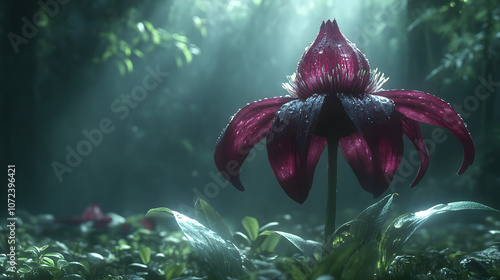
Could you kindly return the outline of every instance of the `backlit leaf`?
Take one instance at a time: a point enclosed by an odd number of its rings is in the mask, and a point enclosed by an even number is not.
[[[247,231],[248,236],[252,242],[256,240],[258,235],[259,227],[258,221],[255,218],[247,216],[242,220],[242,224],[246,231]]]
[[[175,211],[170,210],[173,214],[184,235],[194,248],[198,254],[208,265],[212,270],[212,272],[220,277],[224,277],[228,276],[235,277],[241,275],[243,271],[242,266],[242,260],[241,253],[233,243],[225,240],[216,233],[201,224],[197,221]]]
[[[219,234],[220,236],[226,240],[233,241],[232,235],[229,229],[218,212],[209,205],[208,203],[201,199],[197,199],[195,206],[195,217],[197,221]]]
[[[436,205],[426,210],[402,215],[394,220],[384,233],[381,240],[379,250],[379,261],[378,265],[379,269],[385,270],[400,251],[404,245],[420,226],[431,217],[437,214],[445,213],[464,210],[485,210],[500,213],[500,211],[479,203],[468,201],[461,201],[459,202],[455,202]]]

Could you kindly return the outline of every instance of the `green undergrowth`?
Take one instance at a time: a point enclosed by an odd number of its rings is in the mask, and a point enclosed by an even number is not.
[[[253,217],[243,216],[240,223],[229,227],[221,216],[206,202],[199,200],[195,206],[195,217],[189,217],[167,208],[158,208],[150,211],[147,218],[156,220],[156,229],[151,231],[141,227],[139,221],[143,216],[129,218],[128,222],[101,229],[95,228],[91,222],[76,226],[71,226],[48,222],[44,215],[34,216],[26,213],[20,218],[16,232],[16,272],[7,271],[11,265],[8,254],[9,246],[4,237],[0,242],[0,279],[128,279],[132,280],[149,279],[204,279],[208,280],[229,279],[255,280],[364,279],[500,279],[500,225],[499,214],[483,205],[467,202],[437,205],[424,211],[402,215],[392,221],[385,221],[394,196],[388,196],[361,213],[353,220],[341,225],[333,235],[329,244],[322,244],[323,237],[321,232],[309,229],[308,234],[312,239],[300,238],[310,227],[286,227],[292,222],[279,219],[274,222],[264,223]],[[434,215],[467,209],[488,210],[473,215],[473,222],[465,222],[459,219],[436,218],[427,223],[427,219]],[[6,236],[8,229],[0,227],[1,236]],[[299,224],[307,225],[306,221],[292,221]]]

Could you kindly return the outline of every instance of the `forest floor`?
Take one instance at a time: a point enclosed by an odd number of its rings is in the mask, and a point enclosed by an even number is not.
[[[8,243],[8,237],[12,229],[2,225],[0,231],[2,238],[0,245],[0,279],[127,279],[131,280],[150,279],[219,279],[210,272],[210,268],[196,252],[172,219],[146,219],[141,215],[125,219],[117,215],[112,215],[113,222],[107,223],[72,220],[57,221],[50,215],[33,215],[23,212],[18,218],[15,230],[15,247]],[[487,216],[483,220],[470,223],[451,221],[430,224],[418,230],[405,247],[404,253],[396,257],[383,277],[375,274],[373,279],[500,279],[500,221]],[[245,270],[241,277],[225,279],[254,279],[258,280],[275,279],[310,279],[314,267],[294,248],[281,243],[287,243],[282,240],[273,252],[250,253],[248,248],[241,247],[255,267],[254,271]],[[301,226],[303,233],[320,242],[322,226],[311,226],[304,220]],[[334,277],[322,276],[316,279],[328,280]]]

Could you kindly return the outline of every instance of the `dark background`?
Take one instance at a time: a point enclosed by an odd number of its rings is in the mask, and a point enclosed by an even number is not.
[[[119,0],[72,1],[68,0],[26,1],[0,1],[1,71],[2,86],[0,101],[2,117],[1,153],[2,165],[16,164],[16,208],[36,213],[51,213],[57,216],[77,215],[91,202],[98,202],[105,212],[112,211],[122,215],[141,214],[154,207],[164,206],[187,212],[198,192],[202,193],[209,202],[225,216],[239,218],[249,215],[271,219],[273,215],[300,214],[320,223],[323,219],[326,187],[326,158],[319,163],[310,197],[303,205],[296,204],[282,191],[270,170],[265,149],[257,150],[255,158],[243,165],[242,180],[247,190],[241,193],[231,186],[221,184],[213,160],[214,145],[219,134],[236,111],[248,103],[263,98],[286,95],[281,85],[294,71],[304,49],[316,36],[322,21],[336,18],[343,33],[365,53],[373,69],[377,68],[391,79],[383,86],[387,89],[416,89],[428,92],[464,108],[462,114],[476,143],[477,155],[475,164],[462,176],[455,176],[462,159],[462,146],[448,132],[443,143],[429,143],[431,158],[428,173],[415,189],[409,188],[417,167],[407,167],[400,175],[406,179],[393,185],[388,192],[401,193],[395,204],[399,211],[415,211],[434,204],[456,200],[475,200],[498,208],[499,183],[499,70],[500,10],[495,0],[437,1],[346,1],[252,0],[185,0],[143,1]],[[340,155],[339,190],[339,220],[344,221],[376,201],[363,190]],[[66,161],[69,151],[87,139],[82,131],[95,131],[103,120],[110,120],[113,131],[101,135],[88,153],[70,167]],[[123,96],[131,95],[152,69],[169,74],[125,112]],[[434,127],[422,125],[425,138],[431,140]],[[68,167],[59,179],[54,170],[54,165]],[[407,142],[406,157],[415,148]]]

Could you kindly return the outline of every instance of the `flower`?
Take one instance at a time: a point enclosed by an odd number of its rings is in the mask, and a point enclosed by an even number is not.
[[[270,165],[277,180],[287,194],[300,204],[305,201],[312,185],[314,171],[321,155],[329,141],[334,141],[353,170],[362,188],[378,197],[388,188],[402,159],[403,151],[403,134],[413,143],[419,155],[421,164],[411,188],[419,182],[427,170],[429,157],[418,122],[422,122],[448,129],[462,144],[464,152],[463,161],[458,172],[459,176],[473,163],[475,150],[473,141],[461,118],[447,102],[427,93],[410,90],[383,90],[382,85],[388,80],[381,74],[371,70],[368,61],[358,48],[341,33],[335,20],[322,23],[318,36],[306,50],[298,64],[297,71],[284,86],[290,96],[266,99],[249,104],[236,113],[217,141],[215,155],[215,163],[220,173],[239,190],[244,190],[239,177],[240,167],[254,146],[265,137]]]

